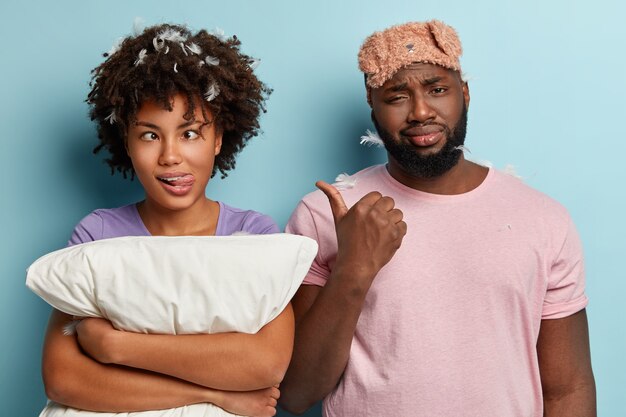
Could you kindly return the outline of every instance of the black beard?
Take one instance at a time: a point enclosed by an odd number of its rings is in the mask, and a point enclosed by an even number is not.
[[[404,171],[412,177],[421,178],[435,178],[441,176],[455,166],[458,162],[463,151],[457,148],[463,145],[465,140],[467,124],[467,109],[464,103],[462,113],[460,119],[451,131],[445,126],[443,132],[446,136],[446,142],[440,151],[423,156],[416,152],[413,144],[397,142],[392,135],[378,124],[373,112],[371,116],[373,122],[380,137],[383,141],[387,151],[398,163]],[[420,123],[415,123],[408,127],[420,126]]]

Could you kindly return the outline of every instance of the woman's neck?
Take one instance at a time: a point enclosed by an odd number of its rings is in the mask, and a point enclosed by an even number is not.
[[[147,229],[152,235],[159,236],[189,236],[214,235],[216,231],[220,208],[218,203],[207,198],[204,198],[188,208],[180,210],[175,210],[164,208],[147,199],[137,204],[137,209],[142,220]]]

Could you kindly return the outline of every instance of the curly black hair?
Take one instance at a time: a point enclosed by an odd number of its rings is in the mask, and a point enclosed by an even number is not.
[[[253,74],[255,60],[239,51],[240,42],[236,36],[228,38],[202,30],[194,34],[183,25],[163,24],[147,28],[138,37],[130,36],[122,40],[118,47],[104,55],[107,59],[92,71],[91,90],[86,101],[90,106],[90,118],[97,123],[99,143],[94,149],[95,154],[105,148],[111,155],[106,161],[111,168],[112,174],[117,171],[134,179],[134,169],[125,149],[125,141],[129,125],[135,121],[136,114],[145,100],[153,100],[168,110],[172,109],[171,98],[177,94],[187,96],[187,111],[184,117],[190,119],[194,116],[196,99],[202,98],[202,112],[207,121],[207,108],[214,116],[216,127],[222,134],[222,148],[215,160],[212,176],[219,170],[224,178],[229,170],[235,168],[235,158],[250,139],[259,133],[259,114],[265,111],[265,101],[272,91]]]

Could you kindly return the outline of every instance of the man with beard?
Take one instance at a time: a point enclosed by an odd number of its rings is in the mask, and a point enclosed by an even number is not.
[[[319,190],[304,197],[288,222],[287,231],[316,238],[320,251],[293,303],[296,320],[295,347],[291,365],[281,386],[281,405],[299,414],[324,397],[324,416],[475,416],[486,417],[595,416],[595,385],[590,363],[582,251],[578,235],[565,208],[511,176],[466,160],[463,153],[470,90],[460,75],[461,46],[455,30],[439,21],[399,25],[369,36],[359,51],[359,64],[366,77],[367,98],[375,125],[387,149],[389,163],[360,170],[341,192],[329,184],[318,182]]]

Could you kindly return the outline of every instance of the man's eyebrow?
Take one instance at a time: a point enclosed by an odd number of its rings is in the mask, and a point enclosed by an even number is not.
[[[388,91],[396,92],[404,90],[407,88],[407,83],[405,82],[403,83],[402,83],[394,85],[391,86],[386,89]]]
[[[421,84],[425,86],[431,85],[439,82],[443,80],[446,77],[440,76],[433,76],[435,77],[428,78],[421,81]]]

